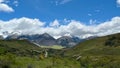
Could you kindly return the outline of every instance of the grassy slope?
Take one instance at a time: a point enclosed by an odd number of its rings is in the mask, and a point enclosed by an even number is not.
[[[120,34],[114,34],[116,35],[104,36],[106,37],[97,38],[85,41],[72,48],[65,50],[65,51],[64,55],[69,57],[59,57],[59,51],[53,50],[49,50],[49,52],[53,54],[51,57],[45,58],[41,60],[39,58],[38,60],[39,56],[36,57],[38,58],[30,57],[23,56],[25,57],[23,57],[6,54],[7,55],[0,55],[0,66],[4,66],[7,62],[8,67],[10,65],[11,68],[31,68],[29,67],[36,68],[40,68],[38,67],[45,68],[120,68],[120,64],[119,66],[120,60]],[[7,48],[11,50],[10,48],[14,48],[18,50],[16,51],[22,51],[22,54],[27,54],[26,49],[27,51],[31,50],[30,51],[35,49],[39,51],[39,48],[28,42],[23,40],[24,41],[11,40],[13,41],[0,41],[0,52],[4,54],[4,49],[8,49]],[[75,60],[78,56],[77,57],[69,58],[70,57],[75,56],[73,55],[78,55],[83,56],[77,61]],[[3,68],[5,67],[1,67]],[[40,49],[41,51],[41,48]],[[10,61],[12,62],[9,62]],[[2,62],[2,65],[1,64]]]
[[[56,54],[60,51],[53,50],[55,49],[50,49],[48,54],[49,54],[49,57],[40,59],[40,54],[32,54],[32,52],[30,52],[34,50],[36,51],[40,51],[44,49],[42,48],[41,48],[25,40],[0,40],[0,68],[79,68],[80,66],[79,62],[76,61],[68,58],[63,58],[57,55]],[[52,55],[50,55],[51,52]]]
[[[32,51],[35,51],[33,50],[38,51],[43,50],[41,48],[25,40],[0,40],[0,54],[11,53],[18,55],[27,55],[25,56],[30,55],[32,55]]]
[[[81,67],[86,68],[120,68],[120,64],[119,66],[120,60],[120,34],[113,34],[115,35],[111,35],[103,37],[93,39],[85,41],[72,48],[65,50],[64,55],[68,57],[71,57],[78,60],[80,63]],[[79,59],[77,58],[80,57]]]
[[[54,58],[56,57],[50,57],[42,59],[38,59],[29,57],[24,57],[16,56],[18,57],[14,56],[16,57],[12,56],[12,57],[9,55],[4,55],[0,56],[0,58],[0,68],[5,68],[5,67],[1,67],[1,66],[5,66],[5,65],[9,67],[6,67],[6,68],[79,68],[80,66],[80,65],[77,61],[73,60],[66,58],[68,59],[64,58],[59,58],[61,57],[57,58],[59,57]],[[1,65],[1,61],[3,64]]]
[[[25,40],[0,40],[0,45],[5,45],[12,48],[23,49],[30,49],[28,50],[33,49],[39,49],[38,46],[35,45]]]
[[[69,56],[78,55],[119,55],[120,57],[120,34],[113,34],[115,35],[111,35],[103,37],[93,39],[85,41],[84,42],[79,44],[76,46],[72,48],[67,50],[65,53],[65,55]],[[106,45],[106,42],[109,42],[107,41],[112,42]],[[114,44],[111,44],[112,43]]]

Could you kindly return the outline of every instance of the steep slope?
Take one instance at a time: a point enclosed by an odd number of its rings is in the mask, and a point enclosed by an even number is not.
[[[15,39],[16,39],[20,36],[17,34],[10,34],[9,37],[8,35],[6,39],[8,40]]]
[[[79,43],[80,42],[84,41],[83,40],[78,38],[79,37],[73,37],[67,36],[63,36],[59,38],[58,37],[57,42],[58,44],[66,47],[72,47]]]
[[[0,54],[12,53],[18,55],[23,55],[21,56],[27,55],[25,56],[29,55],[33,55],[34,53],[32,52],[37,51],[43,50],[41,48],[25,40],[0,40]]]
[[[47,33],[43,33],[45,34],[40,34],[28,35],[24,35],[12,34],[10,35],[5,39],[9,40],[13,39],[22,40],[24,39],[32,42],[40,45],[45,46],[57,45],[61,45],[65,47],[72,47],[80,42],[81,42],[84,40],[77,37],[71,36],[63,36],[57,39],[53,38],[52,36]]]
[[[46,33],[45,33],[41,35],[39,35],[37,39],[33,40],[33,42],[35,42],[41,45],[45,45],[48,46],[53,45],[57,45],[56,41],[53,37]]]
[[[108,55],[120,55],[120,33],[111,35],[108,36],[100,37],[88,40],[81,43],[80,43],[74,47],[66,50],[65,54],[66,56],[81,55],[102,55],[100,56],[105,55],[103,56]]]
[[[46,33],[42,34],[38,34],[32,35],[19,35],[15,34],[11,35],[6,38],[8,40],[13,39],[17,39],[21,40],[25,39],[38,44],[41,45],[48,46],[52,45],[56,45],[57,44],[56,39],[53,38],[53,37]]]
[[[4,39],[2,35],[0,35],[0,40]]]

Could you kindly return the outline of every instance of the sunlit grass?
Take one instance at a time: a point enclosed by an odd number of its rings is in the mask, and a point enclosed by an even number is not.
[[[60,45],[53,45],[51,46],[39,46],[42,48],[48,48],[57,49],[61,49],[66,48]]]

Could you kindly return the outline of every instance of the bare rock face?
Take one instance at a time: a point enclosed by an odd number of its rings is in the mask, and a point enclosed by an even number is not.
[[[10,35],[6,38],[7,40],[16,39],[20,36],[16,34],[11,34],[13,35]]]
[[[63,46],[70,47],[74,46],[80,42],[81,41],[83,41],[77,37],[74,37],[64,36],[59,38],[58,37],[57,42],[58,44]]]
[[[23,35],[17,36],[19,35],[11,35],[6,38],[7,39],[16,39],[23,40],[27,40],[31,42],[36,43],[40,45],[50,46],[51,45],[57,45],[56,39],[53,38],[53,37],[46,33],[42,34],[38,34],[32,35]]]
[[[35,37],[36,38],[32,40],[32,41],[41,45],[47,45],[48,46],[53,45],[57,45],[56,39],[53,38],[53,37],[46,33],[45,33],[41,35],[38,35]]]
[[[2,35],[0,35],[0,40],[3,40],[4,39]]]
[[[16,34],[10,35],[5,39],[9,39],[7,40],[12,39],[25,40],[27,40],[34,43],[45,46],[57,45],[61,45],[66,47],[70,47],[74,46],[80,42],[83,41],[77,37],[71,36],[63,36],[57,39],[55,39],[50,35],[47,33],[43,33],[45,34],[41,34],[27,35],[18,35]]]

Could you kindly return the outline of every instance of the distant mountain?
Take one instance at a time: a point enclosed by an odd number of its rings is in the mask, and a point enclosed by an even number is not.
[[[65,47],[72,47],[79,43],[80,42],[84,40],[77,38],[79,37],[69,36],[63,36],[57,39],[53,38],[52,36],[47,33],[43,33],[45,34],[41,34],[29,35],[24,35],[12,34],[7,37],[6,40],[14,39],[23,40],[27,40],[34,43],[44,46],[58,45],[61,45]]]
[[[0,40],[4,39],[2,35],[0,35]]]
[[[17,38],[18,39],[20,40],[25,39],[38,44],[40,45],[44,45],[48,46],[53,45],[57,45],[56,41],[53,37],[46,33],[42,34],[38,34],[32,35],[22,35]]]
[[[91,36],[84,39],[88,40],[93,39],[99,37],[97,36]]]
[[[7,36],[6,39],[9,40],[14,39],[18,39],[19,35],[17,34],[11,34]]]
[[[32,42],[34,42],[41,45],[47,45],[48,46],[53,45],[57,45],[56,41],[57,40],[53,38],[53,37],[46,33],[39,35],[33,35],[32,38],[33,36]]]
[[[59,38],[58,37],[57,42],[58,44],[64,46],[68,47],[72,47],[76,45],[77,44],[82,41],[82,40],[77,37],[64,36],[63,36]]]

